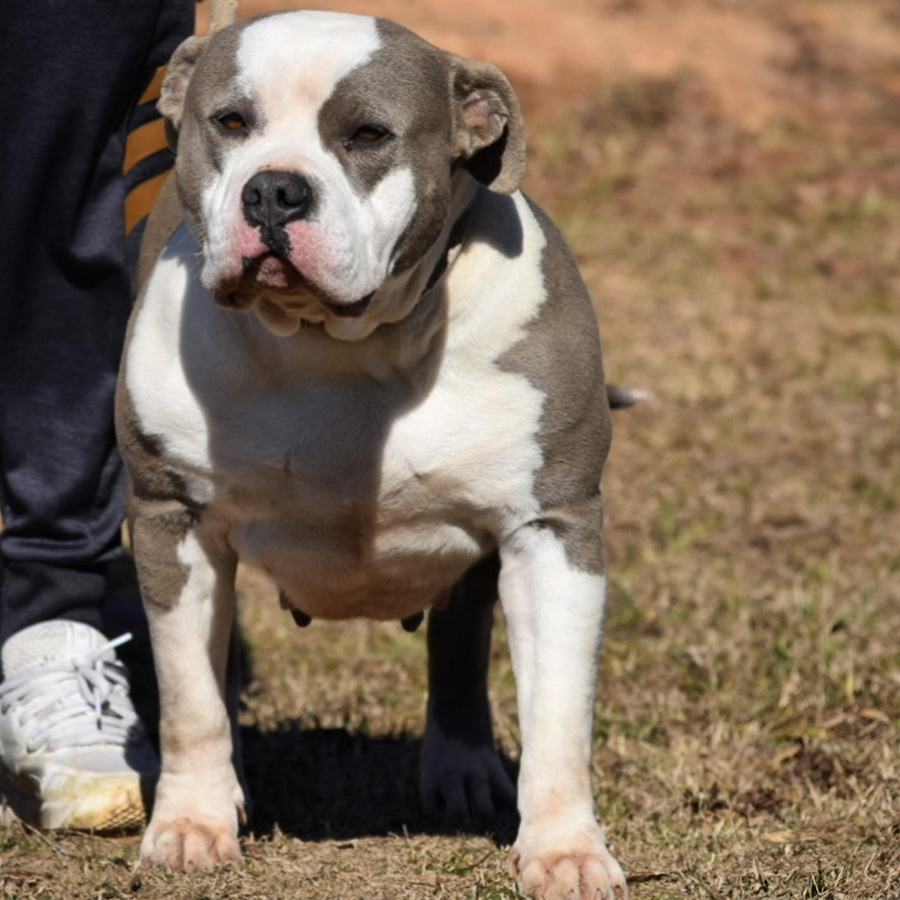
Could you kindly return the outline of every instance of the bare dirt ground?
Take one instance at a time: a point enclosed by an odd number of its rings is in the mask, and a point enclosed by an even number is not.
[[[606,650],[599,674],[594,765],[597,810],[639,900],[679,898],[840,898],[892,900],[900,896],[900,266],[900,12],[894,0],[682,0],[457,1],[451,4],[386,0],[328,5],[394,17],[442,46],[504,65],[524,98],[532,150],[527,190],[554,215],[574,247],[599,311],[609,380],[651,388],[657,399],[620,416],[605,482],[610,595]],[[246,870],[191,877],[154,872],[134,875],[137,841],[0,832],[0,898],[285,898],[493,900],[516,897],[504,869],[515,822],[511,815],[458,834],[443,834],[419,812],[414,781],[425,690],[424,634],[406,635],[398,625],[319,623],[299,632],[257,575],[242,577],[242,616],[254,666],[241,715],[256,812],[245,842]],[[513,768],[518,754],[514,686],[499,620],[492,683],[497,737]],[[244,13],[276,5],[243,1]]]

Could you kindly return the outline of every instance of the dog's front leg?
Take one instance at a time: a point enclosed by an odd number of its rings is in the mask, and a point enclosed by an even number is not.
[[[232,739],[226,703],[225,677],[234,617],[234,582],[236,561],[223,536],[197,523],[188,523],[185,512],[170,510],[162,517],[152,509],[138,514],[133,524],[135,552],[150,628],[160,692],[160,729],[161,773],[156,792],[152,817],[141,844],[142,858],[173,869],[198,870],[220,864],[240,862],[241,854],[237,840],[238,814],[245,801],[232,764]]]
[[[605,598],[605,576],[579,569],[569,561],[563,541],[548,527],[527,526],[515,532],[501,549],[500,598],[506,621],[517,686],[519,714],[523,745],[518,790],[521,825],[510,859],[520,890],[541,900],[624,900],[627,896],[626,881],[619,865],[606,848],[604,835],[594,816],[590,774],[593,704]]]

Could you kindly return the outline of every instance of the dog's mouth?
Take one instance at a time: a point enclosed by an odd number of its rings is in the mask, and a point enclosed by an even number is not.
[[[310,281],[287,259],[270,250],[256,257],[243,259],[241,274],[235,281],[222,285],[215,292],[216,300],[225,307],[242,310],[251,308],[260,296],[268,297],[277,304],[301,313],[302,318],[312,313],[313,320],[321,321],[322,312],[341,318],[358,318],[366,312],[376,292],[372,292],[358,300],[349,302],[337,300],[328,295]],[[320,311],[316,317],[314,309],[317,305]]]
[[[266,252],[252,259],[245,259],[243,263],[243,271],[242,282],[247,283],[279,293],[295,293],[299,288],[308,286],[308,282],[294,265],[287,259],[273,252]]]
[[[222,306],[238,310],[245,310],[251,308],[259,297],[263,295],[287,299],[294,297],[300,298],[314,294],[314,289],[295,266],[287,259],[273,252],[266,252],[254,257],[243,257],[240,274],[221,280],[214,290],[215,299]]]

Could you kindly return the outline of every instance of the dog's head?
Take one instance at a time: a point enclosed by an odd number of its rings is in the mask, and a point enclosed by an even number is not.
[[[336,337],[359,339],[398,313],[390,308],[390,284],[418,263],[444,230],[461,169],[496,192],[516,191],[524,171],[524,134],[518,102],[506,78],[496,67],[447,54],[394,23],[372,18],[320,12],[289,12],[253,19],[207,37],[191,37],[180,46],[170,62],[159,105],[177,154],[178,189],[187,220],[204,252],[203,283],[224,306],[255,310],[273,332],[292,334],[303,319],[322,323]]]

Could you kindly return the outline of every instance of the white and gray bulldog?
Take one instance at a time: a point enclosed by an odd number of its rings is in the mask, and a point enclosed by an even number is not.
[[[267,571],[298,620],[364,617],[413,623],[428,607],[429,693],[421,772],[424,807],[489,815],[495,802],[515,796],[493,745],[486,683],[493,603],[500,596],[516,677],[523,749],[517,795],[521,826],[511,856],[520,889],[543,898],[626,898],[626,882],[594,816],[590,777],[592,718],[605,597],[600,478],[610,441],[610,414],[592,305],[564,241],[543,212],[518,190],[525,165],[523,126],[517,97],[498,68],[445,53],[388,20],[318,12],[290,12],[256,18],[181,45],[171,61],[160,102],[177,155],[175,183],[159,200],[144,240],[140,298],[131,322],[116,401],[118,434],[131,478],[131,534],[151,631],[161,696],[161,774],[141,853],[148,860],[186,871],[239,860],[238,828],[245,802],[234,735],[234,697],[226,673],[235,616],[234,585],[238,560]]]

